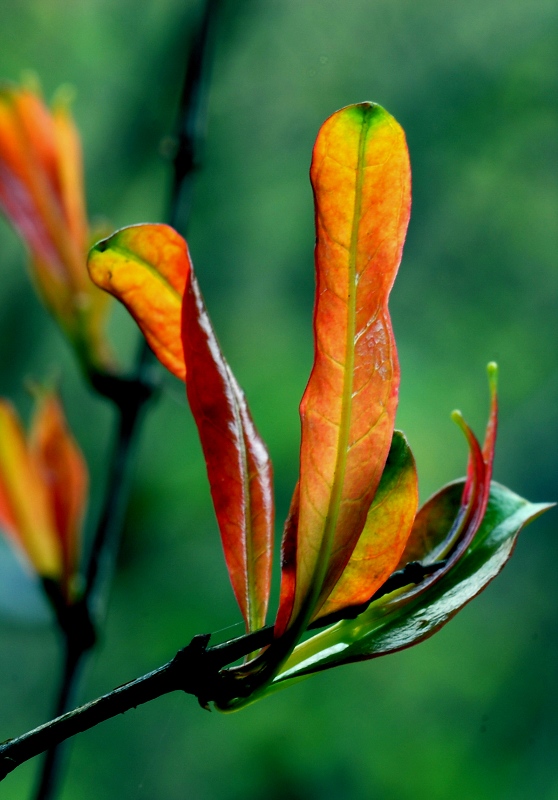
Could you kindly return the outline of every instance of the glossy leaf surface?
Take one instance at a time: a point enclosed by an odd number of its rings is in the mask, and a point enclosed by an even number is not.
[[[337,665],[376,657],[408,647],[426,639],[438,630],[475,596],[499,573],[512,553],[517,536],[523,527],[549,508],[549,504],[532,504],[497,483],[492,483],[486,513],[477,535],[469,548],[452,570],[420,596],[402,606],[396,605],[397,592],[382,598],[370,605],[368,609],[354,620],[344,620],[298,646],[275,681],[280,685],[294,679]],[[460,506],[465,482],[461,480],[446,486],[429,502],[431,521],[439,520],[443,528],[450,517],[456,515]]]
[[[301,404],[302,435],[300,477],[300,506],[296,547],[289,548],[296,558],[296,580],[282,587],[279,621],[318,610],[334,587],[355,546],[382,473],[391,442],[399,385],[399,366],[386,302],[399,264],[410,211],[410,172],[405,137],[399,125],[384,109],[369,102],[343,109],[328,119],[321,128],[313,152],[311,178],[314,191],[317,238],[315,254],[317,287],[314,315],[315,361]],[[292,576],[292,564],[286,570]]]
[[[186,377],[181,332],[181,307],[185,284],[191,268],[190,258],[186,242],[173,228],[162,224],[144,224],[125,228],[96,244],[90,252],[88,266],[91,279],[100,287],[114,296],[123,303],[137,323],[154,353],[164,365],[182,381]]]
[[[319,616],[325,616],[347,607],[361,604],[369,600],[377,589],[382,586],[396,568],[412,528],[418,504],[418,483],[414,458],[403,434],[396,430],[382,477],[357,544],[337,584],[321,609]]]
[[[183,303],[183,335],[187,396],[197,425],[206,462],[211,491],[231,582],[248,630],[256,630],[264,625],[269,597],[271,575],[273,524],[273,496],[271,464],[265,446],[256,430],[247,407],[245,398],[221,352],[204,305],[194,273],[190,270]]]

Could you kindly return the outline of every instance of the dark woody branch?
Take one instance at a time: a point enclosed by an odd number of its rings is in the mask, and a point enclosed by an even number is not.
[[[160,668],[122,686],[97,699],[63,715],[15,739],[11,739],[0,745],[0,781],[27,760],[75,735],[142,704],[174,691],[180,691],[194,695],[205,709],[210,701],[218,699],[227,686],[228,675],[223,669],[252,653],[271,644],[273,640],[273,625],[208,648],[211,634],[198,635],[169,662]],[[425,577],[443,566],[444,562],[427,565],[413,562],[392,575],[380,590],[361,606],[345,609],[337,614],[314,622],[308,629],[320,628],[345,618],[353,618],[364,611],[369,604],[380,597],[410,584],[420,582]]]
[[[101,697],[61,716],[15,739],[9,740],[0,746],[0,780],[24,762],[73,736],[117,715],[170,692],[181,691],[195,695],[205,707],[214,694],[220,679],[220,669],[258,647],[269,642],[273,634],[272,627],[213,648],[206,648],[210,635],[197,636],[169,662],[155,671],[124,685]]]

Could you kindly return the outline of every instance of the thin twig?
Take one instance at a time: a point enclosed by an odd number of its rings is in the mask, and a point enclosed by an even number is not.
[[[93,389],[116,404],[119,415],[104,504],[91,549],[88,563],[84,593],[80,603],[81,619],[88,634],[85,638],[78,625],[69,624],[62,606],[54,606],[64,635],[65,665],[55,711],[57,718],[70,707],[85,655],[95,642],[91,618],[98,624],[104,613],[129,496],[132,467],[142,412],[158,387],[152,377],[153,357],[146,343],[142,341],[133,375],[129,378],[92,371],[88,376]],[[206,123],[211,39],[219,0],[206,0],[198,28],[191,43],[180,101],[177,129],[177,145],[173,165],[173,180],[168,218],[171,225],[185,229],[191,213],[192,179],[200,160],[199,149]],[[49,800],[54,794],[60,769],[61,751],[59,744],[66,736],[50,743],[39,779],[36,800]]]
[[[169,662],[155,671],[124,685],[101,697],[61,716],[15,739],[9,740],[0,746],[0,781],[15,768],[31,758],[73,736],[117,715],[170,692],[181,691],[195,695],[203,704],[212,699],[219,681],[219,672],[223,667],[270,641],[273,635],[271,627],[212,648],[207,648],[209,635],[197,636]]]
[[[86,655],[96,642],[95,629],[104,615],[110,582],[118,549],[121,531],[129,495],[135,448],[139,435],[139,424],[142,411],[155,392],[155,384],[145,376],[149,368],[149,359],[143,348],[139,355],[133,379],[124,379],[120,384],[110,383],[113,390],[118,386],[118,394],[111,399],[117,404],[119,417],[113,452],[108,473],[105,500],[91,549],[84,592],[78,603],[70,606],[56,603],[54,592],[49,593],[57,614],[64,640],[65,662],[62,681],[56,704],[56,714],[61,714],[71,707]],[[39,777],[35,796],[37,800],[49,800],[54,797],[61,768],[62,748],[55,746],[47,751]]]
[[[70,645],[66,638],[64,644],[65,653],[63,674],[57,699],[56,717],[62,715],[72,706],[77,689],[79,679],[80,669],[83,665],[83,651],[77,652]],[[45,754],[35,796],[44,800],[54,796],[57,786],[57,780],[60,773],[65,749],[59,746],[51,745]]]
[[[205,0],[204,6],[198,29],[191,42],[179,104],[176,129],[176,146],[173,164],[173,181],[170,194],[168,220],[171,225],[185,234],[192,208],[192,188],[194,176],[201,163],[201,151],[206,129],[211,65],[212,61],[213,39],[220,0]]]
[[[269,646],[274,640],[274,629],[272,625],[208,648],[210,634],[198,635],[169,662],[160,668],[118,688],[96,700],[63,715],[17,738],[0,745],[0,781],[15,768],[47,748],[141,704],[174,691],[181,691],[194,695],[205,709],[210,701],[226,697],[235,674],[223,669],[249,654]],[[387,594],[423,579],[443,567],[444,561],[426,565],[413,561],[403,569],[398,571],[364,604],[345,609],[337,615],[335,621],[356,616],[357,608],[362,613],[370,603]],[[308,630],[326,626],[333,621],[332,616],[311,623]],[[235,688],[243,689],[238,683]]]
[[[143,342],[140,346],[134,380],[130,381],[122,387],[123,391],[118,399],[118,424],[107,482],[105,501],[90,552],[86,576],[85,595],[89,608],[93,611],[96,619],[103,614],[102,604],[105,600],[113,569],[131,486],[131,475],[142,412],[155,391],[155,383],[146,374],[152,367],[150,355]]]

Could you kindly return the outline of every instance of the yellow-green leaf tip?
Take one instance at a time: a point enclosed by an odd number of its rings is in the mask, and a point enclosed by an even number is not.
[[[462,413],[460,410],[455,410],[451,412],[451,419],[459,426],[462,431],[466,432],[467,427]]]
[[[487,371],[489,383],[491,394],[495,394],[497,389],[498,377],[498,366],[496,362],[493,361],[488,363],[487,367]]]

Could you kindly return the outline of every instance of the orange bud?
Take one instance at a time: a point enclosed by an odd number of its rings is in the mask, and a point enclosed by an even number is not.
[[[83,174],[80,139],[68,108],[68,98],[59,94],[52,111],[47,108],[35,87],[4,85],[0,87],[0,208],[22,237],[29,251],[31,270],[38,290],[45,304],[86,361],[101,366],[109,360],[107,348],[102,333],[107,297],[93,285],[87,274],[85,258],[89,241],[83,186]]]
[[[87,497],[88,474],[84,458],[67,426],[61,405],[56,395],[50,391],[41,391],[38,395],[35,414],[27,437],[15,411],[9,402],[0,399],[0,526],[9,539],[23,552],[37,573],[60,583],[66,597],[70,597],[77,568],[81,525]]]

